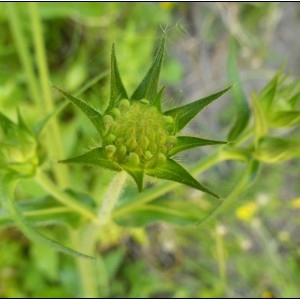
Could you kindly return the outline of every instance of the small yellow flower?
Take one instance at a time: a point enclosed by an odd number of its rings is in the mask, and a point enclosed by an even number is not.
[[[294,199],[291,203],[292,208],[300,209],[300,198],[295,198],[297,199]]]
[[[162,8],[165,10],[169,10],[175,5],[171,2],[160,2],[159,4],[161,7]]]
[[[237,217],[241,220],[243,221],[247,221],[251,219],[254,215],[257,210],[257,204],[253,202],[249,202],[244,205],[237,208],[236,213]]]

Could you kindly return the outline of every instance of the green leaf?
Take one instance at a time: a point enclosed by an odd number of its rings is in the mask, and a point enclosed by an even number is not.
[[[32,133],[25,122],[22,116],[21,115],[20,110],[21,109],[17,108],[18,122],[18,127],[25,132],[30,135],[32,135]]]
[[[290,159],[295,158],[300,156],[300,140],[289,140],[276,137],[267,136],[261,139],[258,144],[257,148],[253,154],[253,156],[257,159],[267,163],[279,163]]]
[[[294,95],[288,100],[290,105],[294,108],[296,107],[297,103],[300,99],[300,92],[299,92]]]
[[[252,93],[252,97],[251,97],[253,105],[254,115],[255,125],[254,123],[255,139],[256,146],[261,137],[265,136],[268,132],[268,125],[265,113],[262,107],[262,103],[258,100],[260,100],[256,95],[255,93]]]
[[[117,100],[122,99],[128,99],[128,96],[123,83],[119,72],[118,65],[115,53],[115,48],[113,43],[112,49],[111,58],[111,93],[110,98],[109,109],[110,109],[115,106],[114,105]]]
[[[140,168],[136,168],[128,167],[127,165],[123,164],[122,167],[134,180],[136,182],[139,192],[141,192],[143,188],[143,182],[144,174],[144,170]]]
[[[235,122],[232,127],[228,135],[228,140],[232,141],[236,140],[239,135],[240,135],[247,125],[250,115],[250,111],[246,96],[242,88],[241,84],[237,84],[232,91],[233,99],[235,103],[236,113],[236,117]],[[228,62],[228,75],[230,83],[233,84],[239,82],[239,78],[237,62],[236,44],[233,38],[231,39],[230,48]]]
[[[169,180],[181,183],[192,187],[212,195],[217,198],[219,198],[216,194],[212,192],[208,189],[200,184],[196,179],[191,176],[189,172],[176,162],[170,158],[167,158],[166,162],[155,168],[146,170],[146,174],[155,177]]]
[[[160,72],[164,54],[165,48],[165,36],[164,36],[159,43],[156,49],[155,53],[155,57],[153,62],[152,65],[148,71],[146,75],[135,91],[133,93],[130,99],[133,100],[139,100],[144,98],[150,101],[150,103],[154,101],[157,94],[158,84]]]
[[[88,152],[84,154],[71,158],[59,161],[61,163],[72,163],[85,165],[96,166],[104,168],[111,170],[119,171],[121,170],[120,166],[116,163],[115,163],[108,159],[107,158],[104,151],[101,147],[90,150],[89,152]]]
[[[76,251],[70,248],[66,247],[47,237],[41,234],[35,230],[19,210],[15,203],[12,195],[16,185],[18,179],[15,174],[11,173],[5,175],[2,181],[0,188],[0,195],[4,202],[9,212],[11,217],[23,233],[30,239],[36,242],[55,249],[62,252],[75,256],[84,257],[84,258],[93,259],[93,257],[84,254]]]
[[[272,113],[272,116],[270,120],[270,124],[275,127],[286,127],[298,125],[300,124],[300,111],[277,111]]]
[[[215,206],[205,209],[200,205],[187,199],[178,199],[173,194],[171,199],[159,199],[154,201],[150,204],[137,206],[132,210],[123,215],[114,218],[114,221],[118,224],[124,226],[146,226],[150,224],[158,221],[162,221],[173,224],[181,226],[193,225],[196,224],[208,214]]]
[[[211,145],[220,144],[225,144],[229,143],[225,141],[220,141],[205,139],[197,137],[187,136],[178,136],[176,137],[177,141],[173,148],[169,151],[169,153],[171,156],[182,151],[193,148],[201,146]]]
[[[209,104],[220,97],[226,92],[233,87],[229,85],[229,87],[223,90],[213,94],[201,99],[195,101],[186,105],[169,110],[164,113],[165,115],[172,116],[176,125],[176,133],[180,130],[188,123],[204,108]]]
[[[66,92],[55,86],[52,86],[55,88],[67,99],[81,109],[94,125],[98,131],[101,135],[104,131],[104,125],[102,121],[102,115],[96,110],[83,101],[71,95]]]

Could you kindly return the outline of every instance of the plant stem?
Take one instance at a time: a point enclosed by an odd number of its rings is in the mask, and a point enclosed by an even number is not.
[[[127,176],[126,171],[121,171],[115,176],[108,189],[98,213],[98,219],[97,223],[89,224],[85,227],[81,235],[81,236],[74,237],[74,241],[80,244],[81,248],[83,247],[82,251],[86,251],[89,253],[94,253],[96,244],[99,237],[99,234],[103,228],[109,221],[114,207],[122,192]],[[105,268],[99,253],[96,253],[96,263],[78,258],[77,261],[77,265],[79,270],[80,280],[82,287],[82,293],[81,297],[88,298],[95,298],[99,297],[99,276],[104,276],[103,281],[106,288],[108,286]],[[101,274],[99,274],[99,269],[101,269]]]
[[[108,223],[110,219],[112,212],[113,209],[116,203],[120,196],[122,191],[127,177],[125,171],[120,171],[116,176],[111,183],[110,186],[98,212],[98,223],[100,227],[101,227]]]
[[[62,191],[61,190],[61,189],[57,187],[57,185],[52,182],[42,171],[38,171],[36,176],[35,179],[40,186],[51,195],[59,201],[68,207],[91,220],[94,222],[98,222],[97,217],[90,208],[86,207],[71,196]]]
[[[44,105],[45,110],[43,113],[49,114],[53,111],[54,107],[49,81],[49,77],[43,37],[42,23],[41,22],[40,17],[37,6],[37,3],[29,3],[31,21],[33,37],[34,41],[34,45],[36,53],[37,65],[39,71],[40,77],[40,82],[43,93]],[[64,158],[64,150],[60,133],[58,124],[55,118],[49,125],[50,127],[50,131],[48,137],[48,146],[51,152],[55,157]],[[57,164],[54,168],[54,173],[57,180],[59,184],[63,187],[68,187],[69,177],[67,166],[57,166]]]
[[[40,93],[38,85],[37,80],[34,73],[34,69],[31,62],[30,56],[24,35],[22,32],[22,26],[20,23],[20,19],[17,14],[16,7],[16,3],[7,3],[8,11],[8,18],[14,39],[16,44],[16,48],[22,65],[25,72],[25,78],[27,79],[30,93],[33,100],[39,109],[42,114],[42,109]]]
[[[224,240],[223,238],[224,234],[224,230],[222,225],[217,225],[217,226],[214,232],[214,235],[216,243],[216,253],[218,266],[220,278],[221,279],[223,291],[225,290],[226,286],[226,264],[224,246]]]

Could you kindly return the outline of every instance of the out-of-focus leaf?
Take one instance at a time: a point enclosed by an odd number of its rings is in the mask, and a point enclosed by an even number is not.
[[[155,54],[154,60],[151,66],[146,75],[135,91],[133,93],[131,97],[131,100],[139,100],[144,98],[150,101],[150,103],[154,101],[157,94],[158,84],[160,72],[164,54],[165,46],[165,41],[166,37],[164,36],[160,41],[156,49]]]
[[[193,148],[201,146],[212,145],[221,144],[225,144],[229,142],[223,141],[210,140],[197,137],[189,136],[179,136],[177,137],[177,141],[173,148],[169,151],[169,153],[171,156],[182,151]]]
[[[270,120],[269,120],[271,125],[275,127],[287,127],[291,126],[298,125],[300,124],[300,111],[276,111],[278,112],[273,112]]]
[[[262,108],[262,103],[260,102],[261,98],[258,98],[254,92],[251,97],[252,99],[254,114],[254,118],[255,122],[254,126],[255,136],[256,145],[257,143],[261,137],[265,136],[268,132],[268,125],[266,117],[265,112]]]
[[[165,163],[158,166],[153,169],[150,169],[146,170],[146,174],[155,177],[169,180],[181,183],[192,187],[212,195],[217,198],[219,198],[217,195],[202,185],[194,178],[189,174],[189,172],[176,162],[173,160],[169,158],[168,157]]]
[[[12,196],[14,190],[18,179],[17,174],[13,173],[8,173],[2,178],[2,182],[0,188],[0,197],[4,202],[7,209],[11,217],[19,228],[27,237],[36,242],[55,249],[62,252],[75,256],[85,257],[90,259],[93,258],[89,256],[62,245],[51,239],[43,235],[37,231],[35,229],[22,214],[16,204]]]
[[[241,84],[237,84],[232,90],[233,99],[235,103],[236,113],[235,123],[233,125],[228,135],[228,140],[232,141],[236,140],[241,133],[245,128],[247,126],[250,115],[250,111],[246,96],[242,88]],[[239,82],[239,76],[238,72],[237,61],[236,44],[233,38],[231,40],[228,61],[228,72],[229,82],[232,84]]]
[[[275,98],[278,88],[279,84],[282,82],[283,78],[281,78],[281,69],[264,88],[260,93],[259,96],[258,96],[262,104],[261,104],[264,110],[265,111],[269,111],[272,107],[273,102]]]
[[[277,163],[285,161],[300,156],[300,140],[290,140],[274,137],[267,136],[267,137],[262,138],[259,142],[258,146],[253,155],[256,159],[269,163]]]
[[[216,207],[197,224],[202,225],[216,216],[227,209],[230,209],[232,204],[237,200],[239,196],[249,188],[255,181],[258,177],[260,169],[260,164],[258,160],[251,159],[247,164],[245,169],[239,178],[234,188],[228,196],[221,201],[217,203]]]
[[[176,125],[176,133],[180,130],[188,123],[204,108],[209,104],[217,99],[230,89],[233,87],[231,85],[230,87],[201,99],[195,101],[186,105],[179,107],[175,108],[165,112],[165,115],[168,115],[173,117]]]
[[[172,199],[159,199],[147,205],[143,205],[138,207],[134,210],[127,213],[114,219],[119,224],[125,226],[145,226],[158,221],[162,221],[173,224],[183,226],[196,224],[214,209],[217,204],[214,204],[215,206],[211,206],[208,211],[206,208],[205,210],[194,202],[187,200],[182,201],[182,199],[176,199],[175,200],[173,196]]]
[[[101,114],[96,110],[83,101],[75,97],[55,86],[52,86],[55,88],[67,99],[81,109],[94,125],[98,131],[101,135],[104,131],[104,125],[103,123]]]
[[[290,98],[289,101],[290,105],[294,108],[296,108],[296,106],[298,102],[300,99],[300,92],[297,93]]]
[[[72,163],[86,165],[95,166],[104,168],[117,171],[121,169],[119,165],[115,163],[114,163],[106,157],[104,150],[100,147],[98,148],[93,149],[86,153],[75,157],[64,160],[59,161],[59,162],[64,163]]]
[[[111,91],[109,107],[108,109],[111,109],[114,105],[117,100],[126,99],[128,99],[128,96],[119,72],[118,65],[115,53],[115,49],[114,44],[112,48],[111,61]]]

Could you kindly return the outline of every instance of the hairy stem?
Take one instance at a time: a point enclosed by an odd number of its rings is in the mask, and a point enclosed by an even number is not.
[[[86,251],[89,253],[93,253],[101,231],[105,225],[109,222],[112,214],[112,211],[118,200],[122,192],[127,176],[126,171],[120,171],[115,177],[111,183],[104,199],[98,213],[98,219],[97,223],[89,224],[84,229],[80,237],[75,237],[75,243],[79,241],[81,248],[83,245],[82,251]],[[102,289],[107,290],[108,284],[106,275],[106,271],[99,253],[96,253],[96,263],[78,258],[77,263],[81,280],[82,288],[82,293],[81,297],[96,298],[100,296],[100,285],[102,285]],[[100,284],[100,275],[102,279],[102,284]]]

